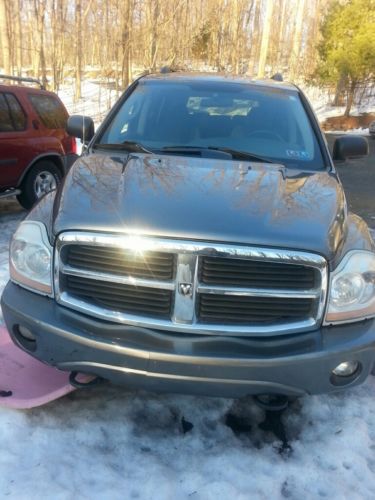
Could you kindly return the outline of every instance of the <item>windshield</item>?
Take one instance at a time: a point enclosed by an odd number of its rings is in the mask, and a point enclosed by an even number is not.
[[[299,96],[297,92],[283,89],[271,88],[238,83],[201,81],[191,82],[170,82],[154,80],[141,80],[104,131],[99,140],[100,144],[122,144],[127,141],[136,143],[152,151],[176,147],[215,148],[226,148],[256,155],[285,165],[321,169],[324,165],[314,132]]]

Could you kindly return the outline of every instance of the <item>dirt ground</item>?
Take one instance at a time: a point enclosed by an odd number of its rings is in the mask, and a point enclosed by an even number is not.
[[[348,131],[348,130],[361,128],[366,129],[368,128],[370,123],[375,120],[375,113],[364,113],[358,116],[347,116],[349,117],[342,116],[328,117],[322,124],[322,130],[339,130]]]

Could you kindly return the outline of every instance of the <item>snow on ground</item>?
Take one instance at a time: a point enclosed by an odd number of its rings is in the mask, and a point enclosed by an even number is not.
[[[329,95],[325,89],[321,89],[317,87],[309,86],[304,87],[302,84],[303,89],[310,101],[318,118],[320,123],[324,122],[327,118],[335,116],[342,116],[345,110],[345,106],[333,106],[330,104],[333,98],[333,95]],[[350,114],[353,116],[357,116],[363,113],[375,113],[375,94],[373,89],[369,90],[368,94],[363,96],[360,104],[353,104]],[[359,129],[363,134],[363,129]]]
[[[335,134],[342,135],[346,134],[355,135],[359,135],[364,136],[368,138],[370,137],[369,129],[355,128],[357,129],[350,129],[345,131],[339,130],[325,130],[324,132],[328,134]]]
[[[31,499],[150,499],[154,500],[195,499],[211,499],[286,498],[298,500],[302,498],[375,498],[375,378],[371,377],[361,386],[336,395],[305,397],[292,406],[283,417],[293,450],[282,455],[278,451],[281,443],[271,434],[260,430],[257,426],[264,416],[251,400],[236,402],[231,400],[145,393],[113,387],[103,387],[74,393],[44,407],[27,411],[0,409],[0,498]],[[8,276],[7,249],[9,237],[23,214],[14,201],[1,201],[0,209],[0,295]],[[236,435],[225,424],[225,417],[229,409],[238,415],[249,418],[252,426],[252,432]],[[181,420],[183,416],[195,426],[186,434],[182,433]]]
[[[81,114],[89,116],[93,118],[96,127],[100,125],[109,110],[114,104],[120,95],[120,93],[113,89],[110,83],[101,82],[97,80],[85,80],[82,84],[82,98],[76,101],[74,98],[74,82],[72,79],[69,83],[68,79],[58,92],[59,96],[68,110],[69,114]]]

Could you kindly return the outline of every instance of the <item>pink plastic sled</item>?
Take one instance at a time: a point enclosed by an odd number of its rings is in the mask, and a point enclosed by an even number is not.
[[[16,346],[11,340],[5,327],[0,327],[0,406],[19,409],[26,409],[40,406],[63,396],[75,390],[75,389],[69,382],[69,373],[60,371],[52,367],[46,365],[31,357]]]

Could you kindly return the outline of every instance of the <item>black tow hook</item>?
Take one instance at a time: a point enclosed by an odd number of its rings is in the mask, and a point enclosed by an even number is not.
[[[69,383],[74,387],[77,389],[89,388],[97,386],[105,382],[105,379],[102,378],[98,376],[86,382],[80,382],[77,378],[80,374],[80,373],[76,371],[72,371],[69,376]]]
[[[257,405],[262,409],[266,411],[281,411],[286,410],[289,404],[289,399],[286,395],[269,394],[264,395],[258,395],[254,396],[254,400]]]
[[[13,392],[9,390],[0,390],[0,397],[3,398],[9,397],[13,395]]]
[[[268,395],[258,395],[253,397],[257,405],[265,411],[265,419],[257,426],[264,431],[273,433],[275,437],[281,441],[281,447],[277,450],[281,454],[287,454],[292,452],[292,448],[289,442],[283,418],[284,411],[288,408],[291,399],[284,395],[275,395],[272,394]]]

